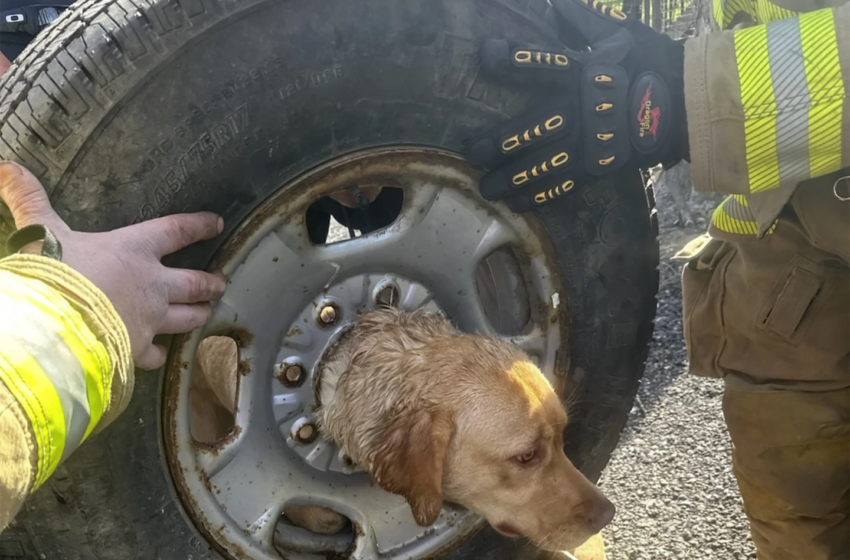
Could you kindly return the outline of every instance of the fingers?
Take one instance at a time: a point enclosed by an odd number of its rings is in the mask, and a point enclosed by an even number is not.
[[[169,306],[165,316],[156,334],[180,334],[189,332],[204,325],[210,320],[212,313],[211,305],[207,303],[200,303],[196,304],[173,304]],[[157,369],[164,364],[167,356],[167,349],[160,345],[150,344],[135,360],[136,367],[147,370]],[[218,275],[203,273],[212,278],[215,283],[224,282],[223,277]]]
[[[328,195],[334,200],[346,207],[355,209],[363,207],[374,201],[380,193],[383,187],[364,187],[353,191],[349,190],[338,191]]]
[[[166,269],[166,280],[169,296],[169,303],[176,304],[191,304],[221,299],[226,287],[226,279],[221,272],[213,273],[184,269]]]
[[[549,185],[530,188],[522,189],[504,199],[511,212],[520,213],[531,211],[553,202],[561,198],[565,198],[574,192],[581,183],[567,177],[570,176],[563,176],[552,181]],[[545,188],[552,184],[551,188]]]
[[[584,38],[589,45],[593,47],[601,43],[610,41],[625,24],[626,18],[625,14],[619,10],[611,7],[598,0],[550,0],[550,3],[561,18],[563,23],[569,30]]]
[[[11,67],[11,61],[8,60],[2,52],[0,52],[0,77]]]
[[[215,214],[207,212],[188,214],[179,214],[167,216],[125,228],[128,234],[151,245],[157,256],[161,257],[175,252],[197,242],[213,238],[223,231],[223,219]]]
[[[580,124],[577,105],[574,99],[562,98],[555,105],[550,104],[532,109],[504,123],[499,123],[465,142],[464,155],[473,166],[492,169],[557,139],[570,134],[574,134],[579,130]]]
[[[552,195],[560,195],[560,190],[571,186],[567,181],[575,182],[581,170],[576,146],[578,139],[574,136],[567,136],[530,154],[523,158],[496,169],[482,178],[479,186],[481,194],[485,199],[494,201],[516,194],[521,189],[525,191],[535,188],[537,192],[558,188]]]
[[[154,370],[163,366],[166,360],[167,354],[166,348],[160,345],[154,345],[152,344],[138,357],[134,361],[135,365],[140,369],[147,370]]]
[[[158,334],[179,334],[189,332],[206,324],[210,319],[212,312],[211,307],[209,303],[186,305],[188,304],[176,304],[170,305],[167,312],[164,320],[159,330]]]
[[[500,82],[519,87],[525,87],[541,85],[564,86],[575,80],[578,69],[574,62],[580,55],[567,49],[553,49],[546,47],[528,45],[524,43],[510,42],[504,39],[487,39],[482,46],[481,53],[482,66],[488,75]]]
[[[0,162],[0,197],[10,209],[15,220],[16,226],[19,229],[32,224],[43,224],[55,230],[60,230],[68,228],[54,211],[45,190],[37,178],[25,168],[13,162]]]

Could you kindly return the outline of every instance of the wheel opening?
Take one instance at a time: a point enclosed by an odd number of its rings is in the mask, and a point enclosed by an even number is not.
[[[239,352],[236,341],[229,336],[210,336],[201,341],[195,356],[190,389],[191,429],[192,436],[197,444],[212,444],[225,438],[233,432],[235,427],[236,398],[240,374]]]
[[[291,552],[321,555],[320,558],[329,558],[328,554],[342,556],[354,548],[357,534],[354,525],[349,518],[327,507],[307,505],[288,505],[279,519],[275,529],[273,540],[274,547],[283,558],[288,558]]]
[[[363,208],[349,208],[331,197],[351,197],[347,190],[321,198],[308,207],[305,218],[310,239],[315,245],[331,244],[370,233],[389,226],[397,219],[403,206],[404,196],[403,188],[384,186],[374,200]]]
[[[519,260],[511,247],[502,247],[493,252],[478,265],[475,276],[477,290],[487,317],[495,331],[503,335],[516,335],[523,332],[531,320],[529,293]]]

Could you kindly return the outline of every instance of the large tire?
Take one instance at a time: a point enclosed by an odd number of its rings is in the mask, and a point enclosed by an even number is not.
[[[555,35],[545,23],[548,7],[545,0],[299,0],[85,0],[39,37],[3,79],[0,94],[0,156],[26,165],[43,180],[59,213],[76,229],[104,230],[179,211],[210,210],[222,214],[230,230],[274,190],[296,175],[339,154],[373,146],[400,143],[433,145],[456,151],[473,129],[519,112],[532,101],[528,95],[492,85],[480,75],[475,48],[485,36],[500,35],[533,42]],[[657,284],[656,221],[640,177],[636,173],[582,189],[537,213],[554,243],[568,290],[571,327],[569,376],[575,387],[567,452],[589,477],[597,478],[616,444],[638,386],[652,332]],[[27,560],[186,560],[218,557],[185,517],[163,459],[160,419],[162,375],[139,373],[131,407],[115,424],[81,448],[27,503],[14,525],[0,536],[0,554]],[[453,560],[509,560],[526,554],[487,528],[447,557]],[[204,268],[219,245],[211,241],[191,248],[174,259],[183,266]],[[7,210],[0,208],[0,239],[11,229]]]

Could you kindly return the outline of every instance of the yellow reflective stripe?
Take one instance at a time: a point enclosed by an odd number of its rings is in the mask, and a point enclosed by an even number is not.
[[[741,91],[745,120],[744,124],[746,152],[750,190],[756,192],[777,186],[779,182],[779,167],[776,140],[776,102],[771,77],[766,26],[756,26],[736,32],[734,40],[736,56],[741,85]]]
[[[724,16],[724,0],[713,0],[713,13],[715,21],[719,28],[724,29],[726,24]]]
[[[724,29],[731,24],[736,15],[742,12],[748,14],[755,19],[754,7],[751,0],[714,0],[713,9],[715,21],[720,28]]]
[[[795,17],[798,13],[777,5],[767,0],[713,0],[713,15],[718,26],[722,29],[728,28],[739,13],[746,13],[756,24],[772,22]]]
[[[732,22],[736,15],[742,12],[755,17],[753,10],[753,5],[751,0],[714,0],[713,9],[715,21],[721,29],[725,29]]]
[[[756,9],[757,13],[757,21],[764,23],[767,23],[795,17],[797,13],[779,6],[767,0],[757,0],[757,5]]]
[[[749,207],[748,199],[743,195],[731,195],[725,199],[723,203],[715,209],[711,221],[710,234],[715,235],[719,232],[737,235],[752,236],[758,236],[759,231],[758,222]],[[773,234],[778,223],[777,219],[765,233],[767,235]]]
[[[833,10],[825,9],[800,15],[800,31],[806,75],[811,103],[809,110],[809,144],[810,176],[816,177],[841,169],[842,136],[841,131],[843,104],[845,93],[841,72]]]
[[[758,223],[753,219],[746,219],[752,216],[748,209],[742,205],[737,207],[737,200],[730,196],[719,206],[715,210],[712,216],[712,224],[717,228],[724,232],[741,235],[758,235]]]
[[[6,339],[0,345],[0,377],[16,400],[20,403],[29,419],[35,435],[38,449],[38,461],[36,477],[33,490],[41,486],[54,471],[60,462],[64,449],[66,437],[65,420],[61,402],[51,381],[34,358],[20,348],[15,341]]]
[[[99,378],[97,371],[84,366],[85,377],[90,416],[90,420],[85,433],[83,437],[83,441],[87,439],[99,422],[105,412],[109,406],[111,398],[112,365],[105,347],[99,342],[95,350],[100,354],[98,357],[101,363],[101,372],[104,372],[107,379]]]
[[[85,433],[81,438],[80,443],[89,436],[108,407],[111,388],[111,363],[106,349],[85,323],[81,315],[62,298],[56,295],[46,286],[39,282],[30,282],[28,287],[33,293],[29,294],[28,301],[43,313],[53,318],[57,325],[57,332],[82,367],[85,377],[90,419]]]

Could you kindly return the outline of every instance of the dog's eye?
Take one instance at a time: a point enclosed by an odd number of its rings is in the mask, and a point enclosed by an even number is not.
[[[523,454],[516,456],[515,459],[517,462],[523,465],[526,465],[532,462],[537,456],[537,450],[531,450]]]

